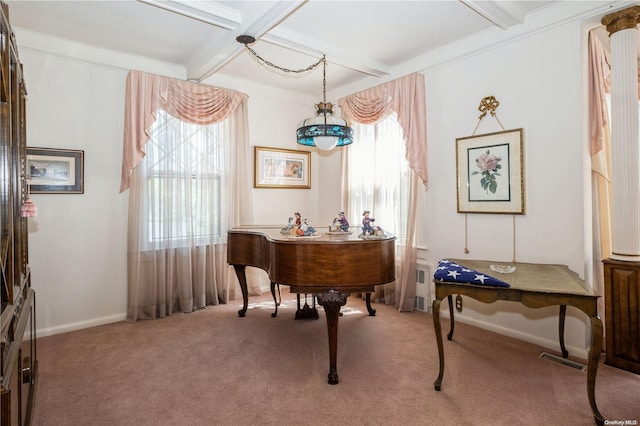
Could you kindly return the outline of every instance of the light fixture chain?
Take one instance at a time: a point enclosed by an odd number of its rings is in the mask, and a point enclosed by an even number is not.
[[[326,57],[324,54],[323,57],[321,60],[323,63],[323,102],[326,106],[326,68],[327,66]],[[326,117],[325,120],[326,122]]]
[[[269,61],[268,61],[263,58],[255,51],[252,48],[245,44],[245,46],[250,53],[256,57],[259,61],[268,66],[279,70],[285,73],[302,73],[310,71],[317,67],[321,63],[325,62],[325,57],[322,58],[317,62],[303,69],[294,70],[278,66]]]

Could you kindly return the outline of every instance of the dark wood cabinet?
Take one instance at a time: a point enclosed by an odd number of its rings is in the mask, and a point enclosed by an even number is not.
[[[37,373],[35,303],[35,293],[31,286],[31,277],[28,262],[28,245],[27,218],[21,216],[21,208],[27,197],[26,166],[26,136],[25,105],[27,93],[14,35],[11,28],[7,3],[0,0],[0,187],[0,285],[1,293],[0,350],[0,425],[26,425],[30,423]]]
[[[605,363],[640,375],[640,262],[631,262],[608,259],[604,261],[605,295],[606,351]]]

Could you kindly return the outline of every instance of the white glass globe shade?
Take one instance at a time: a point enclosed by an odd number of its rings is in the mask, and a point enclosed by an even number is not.
[[[315,144],[318,149],[325,151],[329,151],[336,147],[338,141],[338,137],[328,136],[316,136],[314,139]]]

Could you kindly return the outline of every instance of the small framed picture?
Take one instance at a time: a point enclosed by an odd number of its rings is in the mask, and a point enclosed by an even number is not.
[[[311,153],[308,151],[302,151],[254,146],[254,188],[298,188],[307,189],[311,188],[310,167]]]
[[[31,193],[73,193],[80,194],[84,193],[84,187],[83,183],[84,173],[84,151],[80,150],[75,150],[44,148],[27,147],[26,166],[28,177],[27,177]]]
[[[525,214],[523,138],[523,129],[510,130],[456,139],[457,175],[457,212],[462,213],[488,213]]]

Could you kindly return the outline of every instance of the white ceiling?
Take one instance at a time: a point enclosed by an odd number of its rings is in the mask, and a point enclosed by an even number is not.
[[[237,36],[245,34],[253,36],[258,40],[250,46],[265,59],[279,66],[291,69],[305,68],[327,54],[327,86],[334,89],[365,79],[382,79],[414,58],[452,43],[492,29],[506,30],[518,26],[531,14],[559,1],[485,1],[477,0],[349,1],[305,0],[283,1],[166,1],[144,0],[78,1],[7,1],[12,26],[33,32],[97,47],[155,59],[184,67],[186,79],[198,81],[218,73],[316,95],[322,90],[321,68],[302,74],[284,74],[264,69],[236,40]]]

